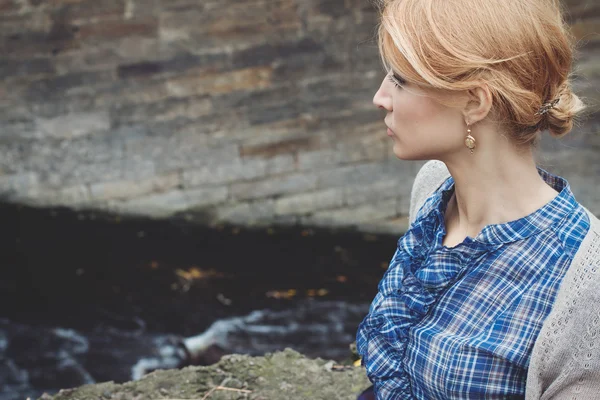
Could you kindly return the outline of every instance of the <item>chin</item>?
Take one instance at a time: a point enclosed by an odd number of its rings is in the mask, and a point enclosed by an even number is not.
[[[401,146],[396,142],[395,142],[393,146],[393,153],[395,157],[401,160],[409,160],[413,159],[412,155],[411,154],[407,152],[405,147]]]
[[[428,155],[423,153],[417,152],[408,152],[405,147],[400,146],[396,143],[394,143],[393,152],[396,158],[401,160],[410,161],[414,161],[427,160],[432,159]]]

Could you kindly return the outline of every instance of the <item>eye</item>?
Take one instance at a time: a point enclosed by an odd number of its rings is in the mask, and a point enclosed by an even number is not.
[[[400,88],[407,83],[401,78],[397,75],[393,73],[390,73],[388,76],[389,80],[398,88]]]

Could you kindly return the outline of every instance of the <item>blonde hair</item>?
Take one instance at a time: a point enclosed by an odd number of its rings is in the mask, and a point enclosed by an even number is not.
[[[571,89],[572,66],[576,43],[563,17],[563,12],[559,0],[394,0],[375,0],[380,12],[380,22],[378,28],[378,47],[384,66],[398,73],[409,83],[428,90],[441,101],[445,97],[434,94],[457,94],[485,83],[490,90],[493,104],[489,116],[499,123],[505,132],[511,134],[517,145],[536,144],[537,133],[546,129],[554,136],[561,137],[571,131],[575,117],[585,109],[583,102]],[[558,103],[545,114],[535,115],[542,105],[558,98]]]

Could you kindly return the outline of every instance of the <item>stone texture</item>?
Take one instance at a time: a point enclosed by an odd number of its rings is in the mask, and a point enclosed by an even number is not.
[[[60,169],[56,172],[62,177],[61,182],[63,185],[90,184],[96,182],[103,182],[118,181],[124,179],[125,176],[122,162],[110,162],[112,163],[82,164],[78,164],[75,168],[67,170],[65,169]]]
[[[342,186],[356,184],[370,183],[395,177],[403,174],[412,173],[412,167],[408,163],[396,160],[389,162],[367,163],[355,164],[327,169],[317,172],[318,180],[318,187],[321,188],[336,186]]]
[[[249,180],[264,177],[266,173],[267,164],[265,160],[253,160],[241,161],[223,165],[207,166],[200,169],[183,171],[183,182],[186,187],[190,187],[206,185],[227,183],[236,181]]]
[[[282,215],[293,214],[298,215],[323,209],[329,209],[343,206],[344,200],[344,194],[342,189],[338,188],[324,190],[304,193],[297,195],[284,197],[280,198],[275,201],[275,215]]]
[[[50,193],[51,204],[58,206],[70,206],[74,208],[79,208],[86,204],[90,202],[90,193],[89,189],[87,185],[75,185],[77,186],[65,187]]]
[[[152,103],[145,103],[127,106],[119,106],[111,108],[111,118],[113,125],[124,125],[143,122],[151,115],[155,121],[159,122],[172,120],[178,118],[198,119],[214,111],[210,99],[206,98],[195,98],[181,100],[176,99]]]
[[[295,193],[303,191],[316,189],[317,183],[317,179],[315,175],[299,174],[289,174],[291,175],[279,176],[257,182],[247,183],[236,183],[231,185],[231,194],[234,198],[242,200],[247,200],[289,193]]]
[[[391,147],[389,142],[381,140],[381,131],[377,130],[376,135],[372,135],[356,143],[347,143],[341,142],[336,146],[336,150],[342,163],[353,163],[377,161],[384,161],[387,157],[387,151]]]
[[[354,206],[360,204],[375,202],[387,197],[393,197],[398,198],[401,194],[401,192],[406,192],[406,183],[404,183],[399,179],[385,179],[387,180],[377,181],[368,184],[347,186],[343,188],[343,195],[345,204],[349,206]]]
[[[39,178],[37,174],[30,172],[26,172],[20,174],[0,175],[0,192],[4,198],[12,198],[26,195],[37,188],[39,180]]]
[[[301,217],[300,221],[305,224],[321,226],[355,227],[361,224],[377,221],[384,221],[398,217],[396,199],[383,200],[350,208],[351,207],[331,211],[329,210],[316,212],[309,216],[305,217]]]
[[[266,159],[266,172],[268,176],[274,175],[278,175],[288,173],[294,171],[296,168],[297,163],[295,157],[289,154],[279,155]]]
[[[69,400],[111,398],[120,399],[142,398],[147,399],[199,399],[204,398],[214,400],[246,399],[263,400],[287,399],[304,400],[353,400],[370,385],[363,367],[340,366],[334,361],[319,359],[308,359],[290,348],[283,351],[267,354],[263,357],[252,357],[245,355],[226,355],[217,364],[207,367],[187,367],[180,370],[155,371],[144,376],[141,380],[119,384],[109,382],[63,390],[54,396],[46,396],[46,400]],[[217,386],[229,388],[234,390],[217,390]]]
[[[33,120],[23,119],[22,120],[6,121],[0,121],[0,137],[4,140],[12,140],[17,141],[20,139],[29,139],[38,138],[42,136],[41,132],[37,131],[35,122]]]
[[[243,156],[263,156],[268,157],[280,154],[299,152],[299,163],[300,163],[304,154],[303,152],[314,148],[318,148],[319,144],[318,138],[313,136],[309,136],[307,137],[293,138],[272,143],[268,143],[253,145],[242,146],[239,153]]]
[[[36,122],[37,128],[43,136],[68,139],[75,138],[91,134],[95,132],[108,130],[110,126],[109,114],[105,112],[97,112],[95,113],[86,113],[58,116],[50,119],[38,118]]]
[[[230,204],[220,206],[213,210],[213,217],[211,224],[216,225],[225,221],[229,223],[253,226],[263,224],[268,221],[269,224],[275,222],[276,218],[274,205],[274,201],[270,199],[259,199],[259,200],[248,202],[241,202]],[[294,218],[292,222],[296,222]]]
[[[116,20],[104,21],[97,23],[86,24],[77,30],[77,37],[84,41],[92,39],[96,40],[110,40],[126,36],[138,36],[153,37],[157,35],[158,23],[156,19],[151,18],[147,18],[142,20]]]
[[[107,208],[112,211],[134,215],[149,216],[156,218],[166,218],[178,213],[187,211],[191,209],[204,207],[210,205],[221,203],[227,198],[228,193],[226,187],[186,190],[175,190],[146,196],[123,202],[109,202]]]
[[[151,193],[156,192],[160,193],[178,187],[181,183],[181,174],[177,173],[172,173],[161,176],[154,176],[148,179],[139,181],[137,180],[99,183],[91,184],[90,189],[91,198],[96,200],[129,199],[139,197]]]
[[[45,107],[32,108],[35,113],[43,112],[39,115],[47,118],[56,117],[57,110],[60,110],[60,105],[68,99],[68,95],[79,93],[86,91],[91,91],[95,88],[99,88],[105,85],[109,85],[113,80],[113,75],[112,71],[87,71],[85,72],[76,72],[42,79],[33,81],[27,88],[24,100],[39,106],[49,102],[52,103],[56,101],[55,108]]]
[[[45,58],[35,58],[29,60],[21,61],[6,59],[0,60],[0,76],[11,76],[16,77],[36,75],[41,76],[54,73],[55,69],[49,59]]]
[[[213,94],[225,93],[234,91],[243,90],[259,89],[268,86],[270,81],[271,67],[256,67],[227,72],[217,73],[206,70],[193,74],[184,75],[167,81],[167,89],[170,95],[174,97],[186,97],[194,95]]]
[[[341,152],[335,149],[324,149],[320,150],[305,152],[298,154],[298,169],[302,171],[311,171],[335,168],[337,166],[342,162],[343,158]]]
[[[0,1],[0,190],[0,200],[108,209],[121,213],[165,217],[180,213],[204,223],[281,224],[305,223],[358,226],[362,229],[391,231],[404,226],[413,178],[424,161],[401,161],[395,157],[380,114],[371,101],[383,75],[373,35],[377,20],[374,3],[356,0],[254,0],[247,2],[236,0],[69,0]],[[567,177],[579,201],[600,215],[597,186],[600,127],[596,88],[600,75],[597,32],[600,10],[595,0],[567,0],[568,17],[579,46],[574,88],[590,106],[590,115],[563,140],[543,139],[540,154],[548,169]]]

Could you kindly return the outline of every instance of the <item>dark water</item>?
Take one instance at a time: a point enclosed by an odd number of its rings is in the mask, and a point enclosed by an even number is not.
[[[38,209],[3,204],[0,208],[0,242],[3,246],[0,257],[0,399],[19,399],[78,385],[111,380],[119,382],[135,379],[154,369],[182,367],[191,363],[207,363],[209,359],[191,361],[185,348],[192,344],[212,345],[226,353],[236,352],[256,355],[291,347],[310,356],[342,360],[349,357],[348,345],[353,341],[357,325],[365,314],[381,277],[395,249],[397,237],[369,235],[351,231],[276,227],[251,230],[235,227],[205,228],[177,219],[166,221],[136,220],[61,209]]]

